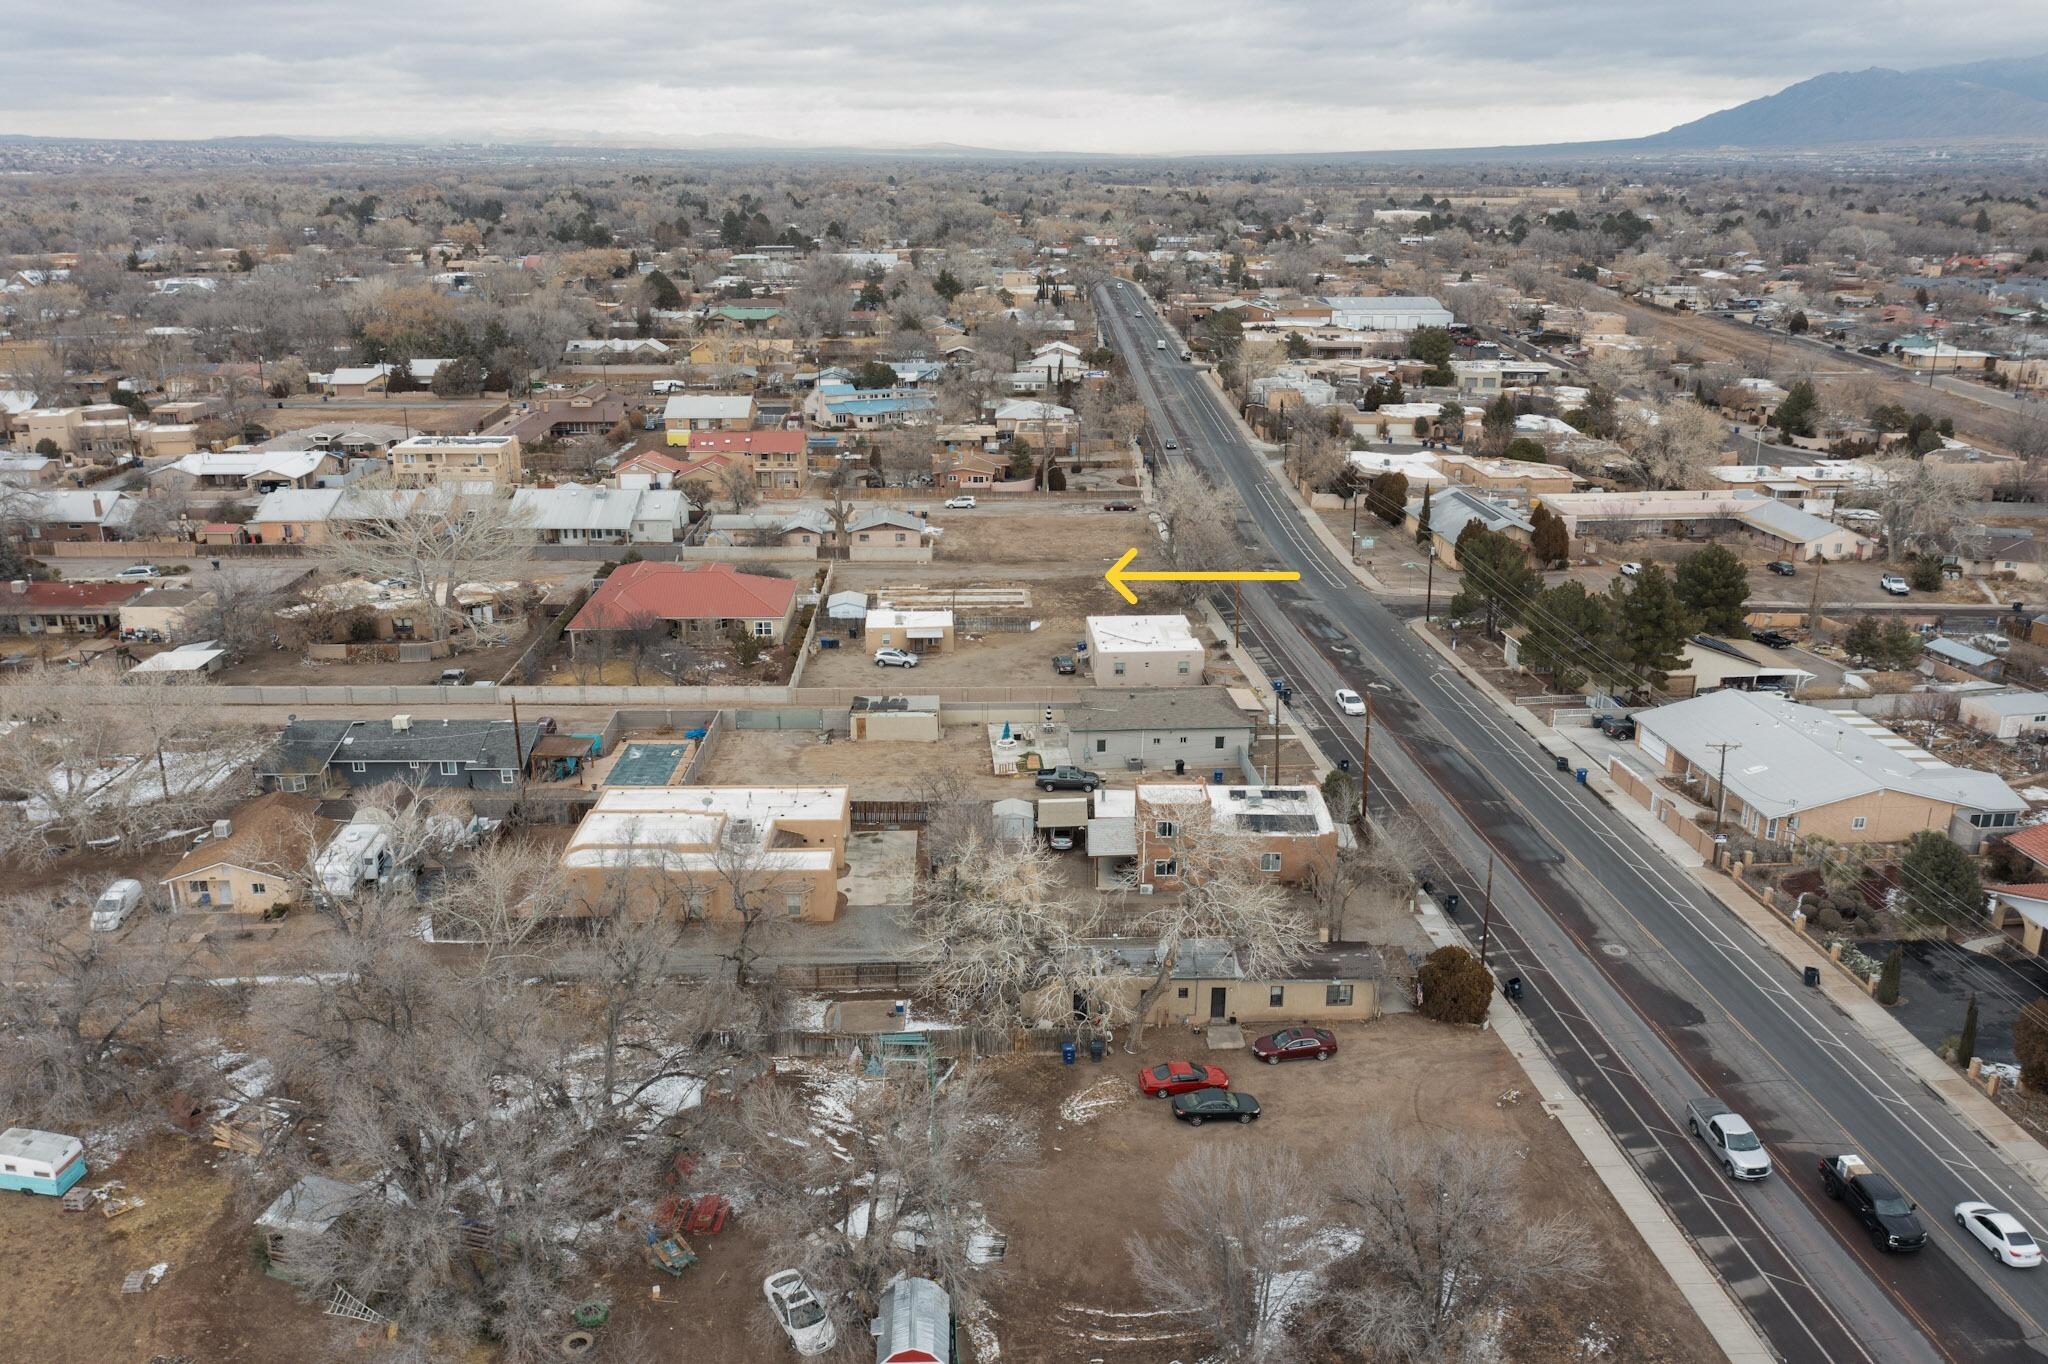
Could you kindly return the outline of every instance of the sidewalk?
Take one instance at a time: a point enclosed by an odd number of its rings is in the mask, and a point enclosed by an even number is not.
[[[1704,858],[1656,821],[1649,811],[1608,779],[1604,757],[1575,743],[1569,731],[1558,731],[1509,699],[1418,621],[1409,627],[1506,715],[1554,755],[1584,754],[1591,757],[1588,786],[1743,922],[1795,972],[1809,965],[1821,966],[1820,990],[1829,1001],[1849,1017],[1869,1041],[1944,1102],[1984,1139],[2048,1193],[2048,1149],[1962,1074],[1951,1067],[1894,1019],[1888,1010],[1829,961],[1819,942],[1798,933],[1725,874],[1707,867]]]
[[[1731,1292],[1674,1222],[1623,1151],[1556,1068],[1528,1030],[1522,1016],[1497,996],[1487,1022],[1525,1073],[1546,1110],[1561,1123],[1589,1165],[1732,1364],[1764,1364],[1777,1358]],[[1430,897],[1418,894],[1419,918],[1433,943],[1471,947],[1460,930],[1443,915]]]

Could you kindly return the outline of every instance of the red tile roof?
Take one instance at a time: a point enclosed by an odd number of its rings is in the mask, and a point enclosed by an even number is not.
[[[14,583],[0,593],[0,605],[21,610],[88,610],[118,607],[139,596],[143,589],[139,584],[112,582],[53,582],[29,581],[21,591]]]
[[[2029,883],[2018,885],[2009,885],[1995,884],[1987,885],[1985,889],[1994,893],[2025,899],[2048,901],[2048,883]]]
[[[799,430],[764,429],[749,431],[695,431],[690,433],[687,447],[693,456],[731,451],[758,454],[789,455],[802,453],[806,447],[806,434]]]
[[[2041,866],[2048,867],[2048,822],[2018,830],[2006,836],[2005,843]]]
[[[620,567],[607,578],[567,626],[571,632],[628,628],[634,620],[652,617],[663,620],[780,619],[790,611],[798,586],[793,580],[741,573],[726,564],[684,565],[666,562],[642,561]]]
[[[683,479],[700,474],[713,475],[719,470],[734,462],[725,456],[713,453],[701,458],[685,459],[659,451],[652,450],[641,452],[621,461],[613,472],[644,470],[665,472]]]

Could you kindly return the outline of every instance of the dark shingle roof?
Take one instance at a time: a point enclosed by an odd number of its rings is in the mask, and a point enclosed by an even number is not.
[[[302,720],[289,723],[269,756],[259,766],[259,775],[314,773],[335,761],[357,761],[369,763],[460,762],[467,766],[494,769],[516,769],[541,737],[539,723],[523,724],[515,753],[513,725],[509,720],[481,719],[413,720],[405,731],[394,730],[388,720]]]
[[[1139,730],[1256,728],[1256,722],[1231,702],[1222,688],[1170,688],[1097,694],[1103,698],[1068,706],[1066,716],[1068,728],[1077,733]]]

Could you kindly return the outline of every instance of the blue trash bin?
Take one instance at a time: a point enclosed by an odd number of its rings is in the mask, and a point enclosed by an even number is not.
[[[1076,1043],[1071,1042],[1064,1042],[1061,1046],[1061,1056],[1063,1064],[1071,1066],[1076,1063],[1077,1053]]]
[[[1578,784],[1588,784],[1588,769],[1581,767],[1575,770],[1575,779]]]

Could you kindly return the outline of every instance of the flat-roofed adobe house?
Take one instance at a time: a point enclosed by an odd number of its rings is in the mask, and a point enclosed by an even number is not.
[[[850,830],[850,805],[845,787],[662,787],[613,787],[602,792],[569,841],[561,861],[572,891],[573,913],[596,914],[616,907],[640,915],[664,914],[682,919],[730,919],[742,913],[818,923],[835,921],[845,901],[839,889]]]
[[[1202,685],[1205,651],[1184,615],[1089,616],[1086,622],[1090,666],[1097,686],[1193,687]]]

